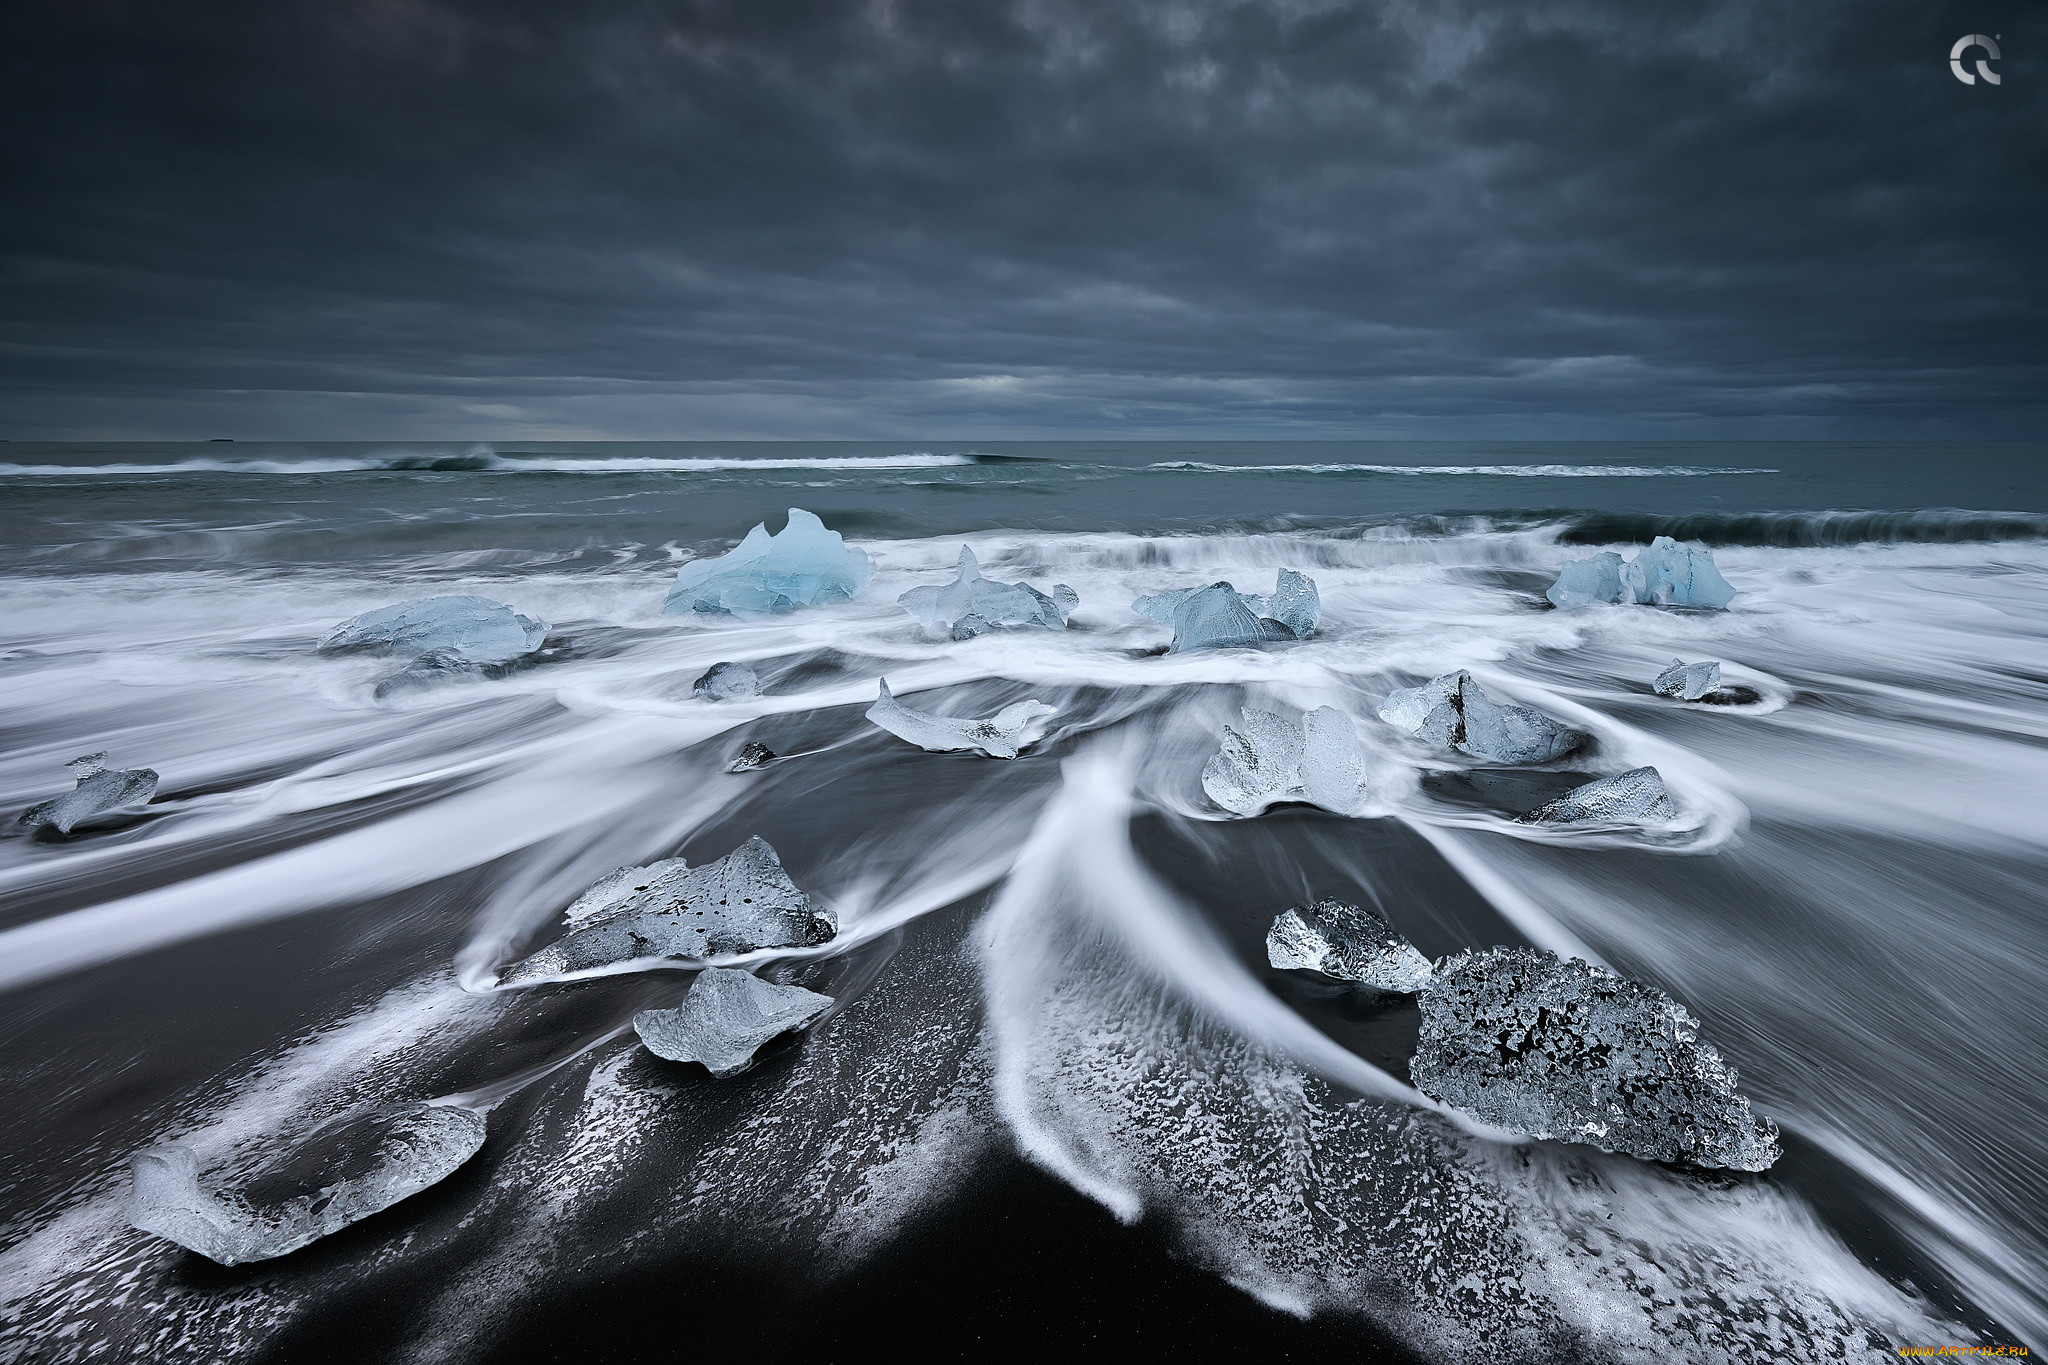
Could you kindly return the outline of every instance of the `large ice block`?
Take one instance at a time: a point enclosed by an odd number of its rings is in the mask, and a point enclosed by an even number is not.
[[[833,998],[798,987],[775,984],[738,969],[709,968],[698,975],[680,1008],[641,1011],[633,1017],[633,1026],[648,1050],[668,1060],[702,1063],[716,1077],[726,1077],[748,1069],[758,1049],[775,1036],[807,1025],[832,1006]]]
[[[33,832],[47,827],[67,836],[81,823],[123,808],[144,805],[154,796],[160,776],[153,769],[107,770],[104,765],[107,753],[103,751],[70,760],[65,766],[74,772],[74,790],[27,808],[18,819],[19,826]]]
[[[745,663],[725,661],[713,664],[693,685],[693,696],[703,700],[718,701],[759,696],[761,689],[760,682],[755,670]]]
[[[1288,910],[1274,920],[1266,939],[1268,961],[1272,967],[1285,970],[1312,970],[1391,993],[1415,993],[1431,980],[1431,963],[1376,910],[1325,899],[1310,906]]]
[[[1179,589],[1137,598],[1131,609],[1173,629],[1174,639],[1168,653],[1213,648],[1252,647],[1271,642],[1307,638],[1319,624],[1320,601],[1316,585],[1306,576],[1290,570],[1280,570],[1273,595],[1263,597],[1238,593],[1227,580],[1196,588]]]
[[[333,628],[320,642],[321,651],[420,656],[436,654],[472,664],[503,664],[539,649],[547,633],[548,625],[497,602],[477,595],[449,595],[410,600],[353,617]]]
[[[878,727],[930,752],[978,751],[991,758],[1016,759],[1021,749],[1034,741],[1038,722],[1057,713],[1055,708],[1035,700],[1019,701],[1003,708],[993,717],[981,719],[947,717],[908,708],[896,701],[885,679],[879,679],[879,698],[865,714]]]
[[[1581,607],[1598,603],[1626,603],[1723,609],[1736,593],[1720,574],[1708,550],[1681,544],[1667,536],[1660,536],[1626,563],[1612,551],[1567,563],[1545,595],[1559,608]]]
[[[1622,601],[1624,591],[1622,577],[1624,562],[1620,554],[1609,551],[1567,563],[1545,595],[1558,608],[1571,608]]]
[[[442,1180],[469,1159],[485,1142],[484,1115],[460,1106],[404,1103],[350,1115],[323,1126],[269,1167],[235,1188],[207,1189],[201,1182],[197,1153],[188,1146],[173,1144],[140,1151],[130,1158],[133,1183],[127,1211],[130,1223],[228,1266],[282,1256],[382,1210]]]
[[[1410,1073],[1419,1089],[1490,1124],[1533,1136],[1586,1144],[1651,1160],[1755,1171],[1767,1169],[1779,1156],[1777,1125],[1753,1115],[1734,1070],[1698,1036],[1699,1022],[1661,991],[1626,980],[1607,969],[1532,948],[1498,947],[1441,962],[1420,999],[1422,1028]]]
[[[1306,639],[1316,631],[1320,617],[1320,593],[1313,580],[1297,571],[1281,569],[1278,573],[1275,591],[1267,596],[1247,596],[1247,605],[1260,617],[1286,626],[1295,639]]]
[[[1205,793],[1219,806],[1239,814],[1254,815],[1275,803],[1300,800],[1340,814],[1355,815],[1364,807],[1366,781],[1363,752],[1350,718],[1333,707],[1322,707],[1307,713],[1299,724],[1274,713],[1253,708],[1242,709],[1243,731],[1225,725],[1221,748],[1204,767],[1201,780]]]
[[[1502,764],[1527,764],[1551,762],[1584,746],[1592,737],[1524,705],[1499,703],[1489,696],[1465,670],[1438,677],[1420,687],[1392,691],[1380,707],[1381,718],[1434,744]]]
[[[1519,822],[1554,824],[1629,824],[1664,821],[1676,818],[1677,811],[1655,767],[1644,766],[1590,782],[1518,818]]]
[[[841,535],[826,528],[813,513],[792,508],[784,531],[771,535],[758,523],[734,549],[720,557],[692,561],[681,568],[665,600],[664,611],[670,614],[725,612],[741,618],[758,618],[792,611],[801,607],[847,600],[866,590],[873,572],[866,552],[845,545]]]
[[[946,632],[956,639],[965,639],[996,629],[1021,628],[1064,629],[1079,597],[1067,584],[1055,584],[1051,597],[1027,583],[1002,583],[983,578],[970,547],[961,547],[956,580],[948,585],[916,587],[899,596],[898,601],[926,627]]]
[[[521,984],[559,979],[571,974],[644,959],[699,959],[766,948],[816,945],[830,940],[837,934],[837,919],[791,882],[771,845],[756,835],[717,861],[692,870],[681,857],[619,870],[596,883],[565,912],[569,933],[501,973],[500,984]]]
[[[1691,701],[1707,696],[1721,685],[1721,665],[1716,661],[1689,663],[1674,659],[1669,667],[1656,676],[1652,689],[1659,695]]]

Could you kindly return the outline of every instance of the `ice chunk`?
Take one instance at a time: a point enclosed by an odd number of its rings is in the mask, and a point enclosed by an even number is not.
[[[1269,642],[1305,638],[1314,632],[1319,622],[1319,594],[1312,580],[1292,570],[1280,570],[1274,593],[1267,597],[1239,594],[1231,583],[1222,581],[1198,588],[1180,589],[1137,598],[1131,609],[1173,629],[1174,639],[1169,654],[1209,648],[1251,647]]]
[[[1657,676],[1653,684],[1654,691],[1659,695],[1691,701],[1700,699],[1719,688],[1721,680],[1721,668],[1719,662],[1686,663],[1675,658],[1669,667]]]
[[[1428,960],[1377,911],[1326,899],[1305,908],[1290,909],[1275,919],[1265,940],[1270,965],[1283,970],[1312,970],[1391,993],[1416,993],[1430,980],[1432,969]]]
[[[835,937],[837,919],[793,884],[768,842],[755,835],[726,856],[695,870],[679,858],[618,870],[594,885],[564,913],[571,932],[500,974],[501,985],[531,983],[642,959],[697,959],[764,948],[816,945]]]
[[[332,629],[318,645],[322,651],[422,656],[439,653],[472,664],[505,663],[539,649],[547,633],[547,625],[490,599],[473,595],[449,595],[410,600],[353,617]]]
[[[1296,639],[1306,639],[1317,630],[1320,616],[1320,596],[1316,585],[1307,575],[1283,568],[1279,573],[1274,593],[1265,597],[1247,597],[1247,604],[1259,617],[1285,625]]]
[[[1522,823],[1587,823],[1620,824],[1671,820],[1678,812],[1655,767],[1644,766],[1590,782],[1518,818]]]
[[[1303,749],[1300,770],[1303,790],[1309,803],[1338,814],[1355,815],[1363,808],[1366,783],[1363,750],[1350,717],[1333,707],[1324,706],[1309,712],[1303,718]]]
[[[1381,718],[1434,744],[1502,764],[1549,763],[1584,746],[1592,737],[1586,732],[1569,727],[1527,706],[1495,702],[1465,670],[1439,677],[1420,687],[1390,692],[1379,711]]]
[[[459,1106],[406,1103],[350,1115],[322,1127],[278,1162],[237,1188],[208,1190],[200,1184],[197,1154],[188,1145],[166,1145],[138,1152],[130,1158],[133,1183],[127,1216],[134,1227],[169,1239],[226,1266],[281,1256],[376,1213],[442,1180],[474,1155],[485,1141],[484,1115]]]
[[[743,618],[759,618],[817,604],[848,600],[866,589],[873,572],[866,552],[845,545],[839,533],[828,530],[816,516],[801,509],[789,509],[786,529],[772,536],[758,523],[733,550],[717,558],[692,561],[682,567],[663,605],[668,614],[725,612]]]
[[[1681,545],[1668,536],[1660,536],[1625,565],[1619,555],[1611,551],[1568,563],[1545,595],[1560,609],[1601,603],[1633,603],[1724,609],[1736,593],[1719,572],[1708,550]]]
[[[1334,708],[1322,707],[1307,714],[1299,725],[1272,712],[1244,707],[1242,732],[1226,725],[1220,750],[1204,765],[1202,788],[1217,805],[1239,814],[1254,815],[1278,801],[1305,801],[1340,814],[1354,815],[1363,807],[1365,784],[1363,753],[1350,718]]]
[[[982,578],[970,547],[961,547],[956,580],[949,585],[916,587],[898,597],[899,603],[928,628],[947,631],[960,640],[995,629],[1018,628],[1065,629],[1069,615],[1078,604],[1078,595],[1068,585],[1058,584],[1050,597],[1026,583],[1001,583]]]
[[[30,807],[19,816],[18,825],[33,832],[47,827],[67,836],[81,823],[121,808],[146,804],[154,796],[160,776],[152,769],[107,770],[104,765],[107,754],[103,751],[70,760],[65,766],[75,772],[74,790]]]
[[[770,983],[739,969],[709,968],[699,974],[680,1008],[641,1011],[634,1017],[633,1026],[648,1050],[668,1060],[703,1063],[715,1077],[729,1076],[748,1069],[758,1048],[775,1036],[807,1025],[834,1004],[833,998],[801,988]]]
[[[729,662],[717,662],[693,684],[693,694],[700,699],[716,701],[757,696],[761,690],[759,679],[754,670],[745,663]]]
[[[1667,995],[1601,968],[1538,949],[1498,947],[1443,961],[1420,999],[1422,1033],[1410,1069],[1419,1090],[1497,1126],[1534,1136],[1581,1143],[1649,1159],[1761,1172],[1779,1157],[1777,1125],[1754,1116],[1734,1071],[1698,1035],[1699,1023]]]
[[[738,773],[757,769],[776,757],[773,751],[763,744],[755,741],[749,741],[743,745],[740,753],[726,771],[730,773]]]
[[[906,708],[894,699],[885,679],[879,680],[879,699],[866,711],[866,717],[882,729],[932,753],[977,750],[992,758],[1015,759],[1021,748],[1033,742],[1036,736],[1026,737],[1043,718],[1056,714],[1056,709],[1035,699],[1013,703],[987,719],[958,719]]]

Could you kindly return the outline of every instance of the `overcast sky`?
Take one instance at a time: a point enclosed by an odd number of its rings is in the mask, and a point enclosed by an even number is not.
[[[1363,3],[1074,0],[705,0],[247,0],[16,0],[0,9],[0,435],[22,438],[1127,437],[2047,437],[2048,11],[2022,4]],[[2003,84],[1963,86],[1948,70],[1949,45],[1974,30],[1999,36]]]

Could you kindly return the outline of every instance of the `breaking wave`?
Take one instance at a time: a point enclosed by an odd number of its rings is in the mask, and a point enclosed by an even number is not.
[[[1588,512],[1572,516],[1558,538],[1566,544],[1606,544],[1646,542],[1659,535],[1716,545],[1738,545],[1783,548],[1816,548],[1859,544],[1952,543],[2048,539],[2048,514],[1937,508],[1900,511],[1843,510],[1666,515],[1626,512]]]
[[[968,453],[909,453],[881,456],[816,456],[751,459],[717,457],[504,455],[480,448],[461,454],[408,453],[351,457],[287,459],[226,459],[209,457],[161,463],[53,464],[0,464],[0,477],[77,478],[228,474],[298,475],[368,472],[467,472],[556,474],[762,472],[813,470],[872,471],[959,468],[1000,458]]]

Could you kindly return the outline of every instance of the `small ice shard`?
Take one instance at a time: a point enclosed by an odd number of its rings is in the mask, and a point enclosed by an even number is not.
[[[487,598],[473,595],[449,595],[410,600],[353,617],[333,628],[320,642],[321,651],[423,656],[441,654],[469,664],[505,663],[539,649],[548,631],[546,624]]]
[[[1274,594],[1264,597],[1238,593],[1228,581],[1197,588],[1181,589],[1140,597],[1132,603],[1133,611],[1173,628],[1174,639],[1168,653],[1214,648],[1253,647],[1269,642],[1308,638],[1319,624],[1320,599],[1315,583],[1303,574],[1284,569],[1279,572]]]
[[[716,701],[757,696],[761,690],[758,676],[748,664],[725,661],[713,664],[709,670],[695,681],[692,693],[699,699]]]
[[[879,679],[879,698],[864,714],[878,727],[932,753],[977,750],[992,758],[1015,759],[1021,748],[1033,742],[1036,736],[1026,737],[1042,719],[1056,714],[1056,709],[1035,699],[1013,703],[987,719],[960,719],[909,709],[895,700],[885,679]]]
[[[1586,1144],[1647,1159],[1761,1172],[1779,1157],[1777,1125],[1754,1116],[1733,1069],[1698,1038],[1699,1022],[1663,992],[1632,982],[1604,968],[1532,948],[1498,947],[1445,960],[1420,998],[1421,1034],[1410,1069],[1417,1088],[1488,1123],[1532,1136]]]
[[[1333,977],[1358,982],[1384,992],[1412,994],[1423,989],[1433,974],[1430,962],[1377,911],[1326,899],[1305,908],[1290,909],[1275,919],[1266,938],[1268,961],[1273,967],[1285,970],[1314,970]]]
[[[873,572],[866,552],[846,546],[841,535],[826,528],[813,513],[792,508],[784,530],[772,536],[758,523],[734,549],[719,557],[692,561],[682,567],[665,601],[664,610],[668,614],[725,612],[746,619],[790,612],[802,607],[852,599],[867,587]]]
[[[972,549],[963,545],[959,554],[957,579],[948,585],[916,587],[899,596],[898,602],[927,628],[949,632],[954,639],[967,639],[990,630],[1016,628],[1065,629],[1069,615],[1078,604],[1078,594],[1069,586],[1057,583],[1050,597],[1026,583],[1003,583],[982,578]]]
[[[1646,766],[1592,781],[1518,818],[1520,823],[1571,824],[1587,823],[1630,824],[1674,819],[1678,812],[1655,767]]]
[[[499,984],[527,984],[642,959],[705,959],[717,954],[820,944],[837,935],[837,919],[793,884],[768,842],[756,835],[716,862],[691,870],[681,857],[619,870],[596,883],[565,911],[569,933],[502,972]]]
[[[834,1004],[833,998],[801,988],[770,983],[740,969],[710,968],[700,972],[680,1008],[645,1010],[633,1016],[633,1026],[648,1050],[668,1060],[701,1063],[716,1077],[731,1076],[749,1068],[760,1046],[780,1034],[806,1026]]]
[[[1715,661],[1688,663],[1674,659],[1669,667],[1657,676],[1653,684],[1654,691],[1659,695],[1691,701],[1699,699],[1718,689],[1721,682],[1721,666]]]
[[[1300,800],[1339,814],[1355,815],[1363,808],[1366,782],[1363,751],[1349,716],[1327,705],[1305,714],[1299,725],[1271,712],[1244,707],[1242,732],[1226,724],[1221,747],[1203,768],[1202,789],[1218,805],[1241,815],[1256,815],[1272,803]]]
[[[1660,536],[1626,564],[1612,551],[1567,563],[1545,595],[1559,608],[1581,607],[1597,603],[1623,603],[1724,609],[1736,593],[1720,574],[1709,551],[1680,544],[1668,536]]]
[[[484,1144],[486,1125],[482,1114],[459,1106],[405,1103],[347,1116],[323,1126],[284,1157],[237,1188],[210,1190],[200,1184],[197,1153],[188,1146],[172,1144],[137,1152],[130,1158],[133,1186],[127,1211],[132,1226],[168,1239],[226,1266],[281,1256],[361,1220],[439,1182],[467,1161]]]
[[[1495,702],[1465,670],[1437,677],[1421,687],[1391,691],[1379,710],[1381,718],[1434,744],[1502,764],[1549,763],[1582,747],[1592,738],[1587,732],[1571,728],[1527,706]]]
[[[78,824],[122,808],[145,804],[154,796],[160,776],[152,769],[107,770],[104,765],[107,754],[103,751],[70,760],[65,766],[75,772],[74,790],[30,807],[19,816],[18,825],[33,832],[48,827],[68,836]]]
[[[743,745],[739,754],[728,768],[728,773],[739,773],[758,769],[776,757],[772,750],[757,741],[749,741]]]

